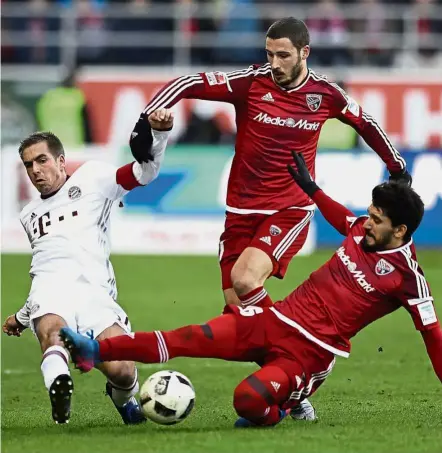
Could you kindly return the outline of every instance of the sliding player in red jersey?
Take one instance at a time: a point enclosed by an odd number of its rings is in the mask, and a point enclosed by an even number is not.
[[[253,306],[245,308],[234,305],[225,306],[224,314],[202,325],[192,325],[169,331],[142,332],[98,341],[90,340],[67,329],[61,330],[61,336],[75,363],[84,372],[103,361],[130,360],[148,363],[160,363],[176,357],[216,358],[233,361],[254,361],[260,364],[261,368],[241,382],[235,389],[233,404],[240,418],[235,425],[241,427],[274,425],[287,415],[290,409],[295,418],[304,411],[303,404],[308,396],[313,394],[331,372],[337,356],[348,358],[351,348],[350,339],[369,324],[402,307],[410,313],[416,329],[420,331],[435,372],[442,383],[442,332],[435,310],[429,286],[418,263],[412,237],[424,214],[423,202],[413,189],[402,183],[390,182],[376,186],[372,192],[372,203],[368,209],[368,216],[356,217],[346,208],[327,196],[313,181],[302,155],[294,155],[296,169],[289,166],[290,172],[297,183],[297,187],[311,197],[329,223],[345,237],[342,244],[329,260],[283,300],[265,308]]]
[[[235,107],[237,132],[234,158],[228,184],[225,229],[220,238],[219,255],[225,302],[245,306],[268,306],[273,303],[263,286],[269,276],[283,278],[291,260],[304,245],[314,210],[314,204],[311,198],[298,188],[294,188],[285,166],[291,162],[290,148],[302,150],[310,173],[314,176],[317,145],[322,126],[329,118],[337,118],[353,127],[386,164],[392,178],[411,181],[403,159],[391,143],[379,124],[338,86],[307,67],[307,61],[310,51],[310,39],[308,29],[303,22],[294,18],[287,18],[275,22],[267,32],[265,46],[268,63],[263,65],[253,65],[246,69],[228,72],[208,72],[180,77],[167,83],[153,98],[145,109],[135,127],[129,144],[135,157],[145,148],[144,137],[150,138],[146,118],[153,111],[160,108],[170,108],[182,99],[199,99],[231,103]]]

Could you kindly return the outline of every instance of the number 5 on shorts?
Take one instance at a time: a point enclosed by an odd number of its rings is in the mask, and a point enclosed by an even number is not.
[[[246,317],[250,317],[255,315],[263,313],[263,308],[255,306],[250,306],[245,308],[241,307],[238,307],[241,315]]]

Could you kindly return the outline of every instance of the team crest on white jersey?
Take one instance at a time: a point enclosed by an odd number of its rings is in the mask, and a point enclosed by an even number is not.
[[[275,225],[271,225],[269,231],[272,236],[276,236],[280,234],[281,234],[282,230],[277,226]]]
[[[73,200],[78,198],[81,197],[81,189],[77,186],[73,186],[69,188],[68,193],[69,198]]]
[[[395,267],[388,262],[382,258],[383,259],[380,259],[376,265],[375,270],[376,274],[380,276],[388,275],[388,274],[392,273],[395,269]]]
[[[307,105],[311,111],[316,112],[319,108],[321,104],[322,100],[322,95],[318,94],[306,94],[306,99]]]

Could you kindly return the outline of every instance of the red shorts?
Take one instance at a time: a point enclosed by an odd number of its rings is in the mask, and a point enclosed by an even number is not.
[[[244,250],[248,247],[255,247],[265,252],[272,259],[273,269],[271,275],[282,279],[293,256],[297,254],[306,241],[310,221],[313,216],[313,212],[299,209],[287,209],[271,215],[261,214],[239,214],[227,213],[224,231],[220,238],[219,255],[222,278],[222,286],[224,290],[232,287],[231,272],[235,263]]]
[[[237,348],[231,360],[242,361],[254,361],[263,366],[270,365],[280,367],[289,377],[291,392],[284,407],[290,407],[315,392],[331,372],[335,362],[334,354],[324,349],[308,339],[296,329],[282,321],[272,312],[272,308],[251,307],[243,308],[233,305],[227,305],[224,310],[225,314],[233,314],[236,318],[236,340]]]

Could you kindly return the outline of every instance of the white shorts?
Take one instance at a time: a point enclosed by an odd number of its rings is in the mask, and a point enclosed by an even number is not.
[[[30,312],[31,327],[35,335],[34,320],[46,314],[54,314],[62,317],[71,329],[81,334],[94,339],[107,328],[115,324],[119,325],[126,333],[131,333],[131,325],[125,312],[114,300],[109,294],[106,288],[98,285],[94,285],[81,278],[73,280],[54,274],[42,277],[34,277],[28,298],[27,305]]]

